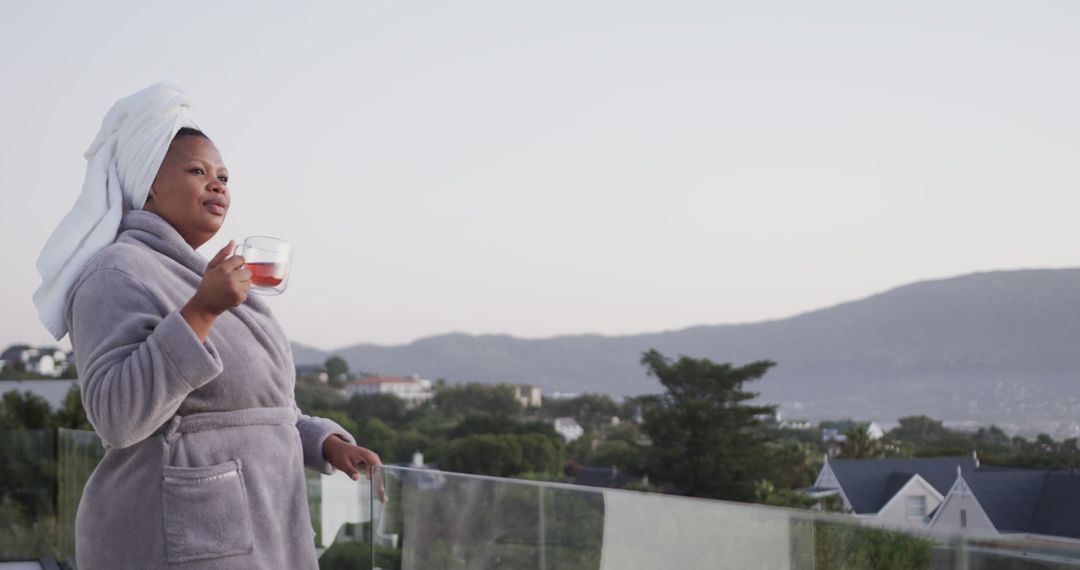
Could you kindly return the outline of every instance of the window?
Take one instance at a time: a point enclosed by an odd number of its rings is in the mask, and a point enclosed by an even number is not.
[[[926,515],[926,495],[918,495],[916,496],[909,496],[906,501],[907,519],[923,519]]]
[[[967,526],[967,517],[966,510],[961,509],[963,510],[960,510],[960,527],[962,528],[966,528]]]

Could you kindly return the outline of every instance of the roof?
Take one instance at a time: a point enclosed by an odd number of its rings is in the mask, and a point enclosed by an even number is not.
[[[964,477],[974,495],[999,532],[1035,534],[1076,538],[1080,538],[1080,517],[1075,516],[1080,510],[1080,473],[1033,470],[979,470],[969,474],[965,473]]]
[[[573,484],[594,487],[621,489],[632,483],[637,483],[641,481],[641,477],[636,476],[613,467],[585,467],[580,470],[575,477]]]
[[[32,350],[31,345],[20,344],[12,345],[5,349],[0,355],[0,359],[7,361],[19,360],[22,356],[22,353],[27,350]]]
[[[372,385],[398,383],[418,383],[418,380],[414,378],[404,377],[400,377],[385,375],[379,375],[358,379],[350,380],[347,384],[354,385]]]
[[[977,469],[976,459],[968,457],[935,458],[841,459],[829,459],[828,464],[856,514],[876,514],[916,473],[943,495],[947,494],[955,481],[958,466],[965,475]]]

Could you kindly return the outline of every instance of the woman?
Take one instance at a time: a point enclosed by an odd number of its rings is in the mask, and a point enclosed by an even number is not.
[[[356,446],[353,437],[331,420],[303,415],[294,401],[294,365],[287,337],[263,300],[248,295],[251,274],[241,256],[231,256],[232,241],[208,262],[194,251],[219,232],[231,205],[227,171],[215,146],[190,119],[186,95],[165,82],[120,100],[109,113],[87,155],[89,163],[82,196],[48,241],[37,264],[44,280],[35,297],[42,320],[58,339],[68,331],[80,370],[83,403],[88,417],[108,449],[86,484],[76,517],[76,562],[80,570],[135,568],[317,568],[303,467],[331,474],[337,469],[358,480],[358,463],[369,471],[381,462],[375,452]]]

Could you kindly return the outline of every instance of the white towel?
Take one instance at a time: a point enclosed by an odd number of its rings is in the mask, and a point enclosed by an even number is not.
[[[122,215],[129,210],[142,208],[171,141],[181,127],[198,128],[190,116],[189,98],[181,88],[168,82],[161,82],[117,101],[107,113],[96,137],[84,155],[88,163],[82,190],[73,207],[53,232],[40,253],[36,265],[43,281],[33,296],[41,322],[58,341],[67,333],[64,310],[67,293],[91,258],[115,239]]]

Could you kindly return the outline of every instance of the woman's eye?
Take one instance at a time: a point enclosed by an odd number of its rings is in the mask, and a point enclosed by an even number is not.
[[[223,183],[227,184],[228,182],[228,177],[224,176],[221,176],[217,178]]]
[[[204,175],[205,171],[201,168],[195,168],[190,171],[190,172],[194,174],[200,175]]]

